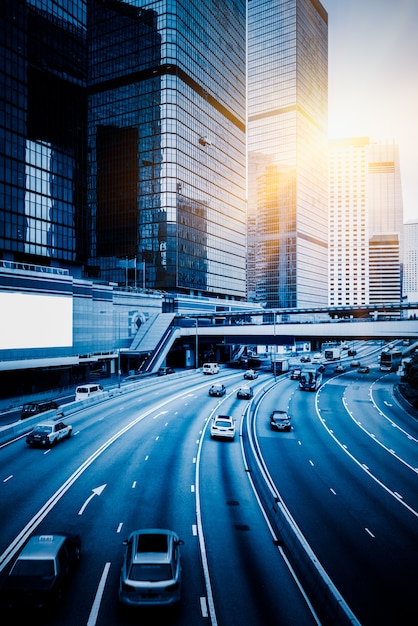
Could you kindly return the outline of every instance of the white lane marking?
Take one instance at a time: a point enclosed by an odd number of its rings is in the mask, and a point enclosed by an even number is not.
[[[99,584],[96,594],[89,617],[87,624],[87,626],[95,626],[97,619],[104,590],[111,563],[107,562],[105,565]]]
[[[9,481],[9,480],[13,478],[13,475],[9,475],[8,477],[3,480],[3,483],[5,483]]]
[[[200,597],[200,602],[202,617],[208,617],[208,614],[207,601],[205,597]]]
[[[117,531],[115,532],[119,533],[121,532],[123,525],[122,521],[121,523],[118,524]]]

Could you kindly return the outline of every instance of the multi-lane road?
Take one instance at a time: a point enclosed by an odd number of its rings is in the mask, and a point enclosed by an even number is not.
[[[215,377],[191,372],[186,375],[159,378],[133,392],[87,408],[71,416],[74,436],[49,450],[28,448],[22,438],[0,448],[0,577],[6,574],[16,552],[31,534],[77,532],[83,537],[82,558],[57,614],[47,619],[47,624],[113,626],[137,623],[137,616],[121,612],[117,599],[119,576],[124,551],[123,540],[136,528],[159,527],[175,530],[182,539],[183,588],[181,609],[164,615],[163,624],[235,626],[307,625],[319,623],[323,617],[320,593],[305,595],[303,573],[279,543],[254,489],[243,446],[244,420],[253,423],[261,457],[280,497],[308,547],[360,624],[407,625],[417,624],[418,470],[418,424],[395,404],[392,393],[395,375],[381,375],[375,354],[370,356],[371,370],[366,376],[349,367],[346,373],[335,377],[331,365],[319,393],[302,392],[287,376],[278,377],[276,386],[271,373],[261,373],[257,380],[248,382],[254,389],[254,401],[236,400],[236,390],[243,382],[242,371],[224,370]],[[234,415],[238,432],[233,442],[211,440],[208,426],[212,415],[218,412]],[[290,433],[271,432],[267,418],[273,408],[287,409],[294,425]],[[208,397],[208,388],[215,380],[224,382],[228,392],[221,399]],[[155,623],[155,612],[140,615],[142,624]]]

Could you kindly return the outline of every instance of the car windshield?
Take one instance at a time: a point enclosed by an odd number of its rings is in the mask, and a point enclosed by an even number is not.
[[[36,426],[33,431],[35,433],[48,433],[52,432],[52,426],[44,425],[38,425],[40,426]]]
[[[11,573],[12,576],[17,576],[21,577],[28,576],[32,576],[42,578],[50,578],[54,576],[54,561],[51,559],[33,560],[35,559],[18,559]]]
[[[133,581],[141,581],[154,582],[170,580],[172,579],[172,575],[171,566],[168,564],[132,564],[130,572],[129,579]]]

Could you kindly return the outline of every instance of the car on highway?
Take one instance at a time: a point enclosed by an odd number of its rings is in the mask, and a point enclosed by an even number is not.
[[[226,387],[222,384],[213,384],[209,389],[208,394],[209,392],[209,396],[216,397],[220,397],[226,394]]]
[[[288,411],[282,410],[273,410],[270,416],[270,426],[271,430],[278,431],[291,431],[291,421],[290,417],[287,412]]]
[[[302,355],[300,358],[300,362],[303,363],[311,362],[311,357],[308,355]]]
[[[53,608],[61,599],[69,578],[80,557],[81,547],[81,539],[79,535],[50,534],[31,537],[17,558],[4,582],[1,592],[1,605],[8,611],[31,611]]]
[[[245,372],[243,376],[244,376],[244,379],[251,380],[258,378],[258,373],[254,370],[250,369]]]
[[[30,446],[52,447],[61,440],[70,437],[72,433],[72,426],[68,425],[61,421],[57,422],[51,421],[48,421],[37,424],[34,428],[26,437],[26,443]]]
[[[370,372],[370,370],[368,366],[360,366],[357,371],[358,371],[358,373],[366,374]]]
[[[163,376],[175,373],[175,370],[171,367],[160,367],[158,371],[158,376]]]
[[[48,401],[36,402],[30,403],[23,405],[21,413],[21,419],[25,419],[33,416],[39,413],[42,413],[47,411],[54,410],[58,409],[58,405],[55,401],[49,400]]]
[[[300,380],[301,370],[300,368],[296,368],[294,369],[293,369],[290,375],[290,379],[295,380]]]
[[[321,353],[315,353],[313,356],[313,362],[320,362],[322,360],[322,356]]]
[[[355,349],[348,349],[348,356],[354,356],[352,357],[356,356],[357,352]]]
[[[242,386],[238,388],[237,393],[236,395],[237,399],[251,399],[253,396],[253,389],[250,387],[246,386]]]
[[[119,602],[126,607],[166,607],[179,604],[181,597],[181,567],[180,546],[185,544],[174,531],[164,529],[151,528],[133,531],[124,543],[126,548],[120,575],[119,592]]]
[[[334,372],[337,373],[342,373],[346,371],[346,367],[344,365],[340,364],[336,366]]]
[[[360,361],[356,360],[354,360],[350,363],[350,367],[354,368],[355,367],[360,367],[361,365]]]
[[[214,417],[213,416],[210,428],[210,437],[213,439],[235,439],[235,420],[231,416],[227,415],[218,415]]]

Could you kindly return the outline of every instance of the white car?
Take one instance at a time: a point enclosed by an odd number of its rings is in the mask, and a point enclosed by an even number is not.
[[[225,415],[218,415],[212,419],[210,431],[210,435],[212,439],[216,438],[223,439],[235,439],[235,420],[231,416]]]
[[[70,437],[72,433],[72,426],[64,424],[63,422],[54,422],[44,422],[37,425],[34,428],[26,437],[26,443],[31,446],[53,447],[59,440]]]

